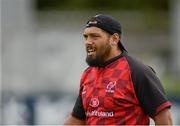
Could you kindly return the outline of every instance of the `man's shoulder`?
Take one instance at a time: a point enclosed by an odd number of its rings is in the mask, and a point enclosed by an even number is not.
[[[153,72],[154,73],[155,73],[154,69],[150,66],[144,63],[138,59],[135,58],[129,55],[127,55],[125,56],[128,63],[132,72],[136,72],[140,73],[138,72],[143,73],[149,71]]]
[[[88,66],[83,72],[83,74],[88,73],[94,69],[94,67]]]
[[[88,67],[84,70],[82,74],[81,79],[86,78],[84,77],[88,76],[88,74],[95,68],[88,66],[90,67]]]

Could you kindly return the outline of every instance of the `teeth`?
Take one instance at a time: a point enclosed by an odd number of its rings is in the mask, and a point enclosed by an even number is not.
[[[95,52],[93,51],[88,51],[88,53]]]
[[[88,50],[88,52],[94,52],[94,50]]]
[[[93,52],[95,52],[95,49],[91,47],[87,47],[87,51],[88,53]]]

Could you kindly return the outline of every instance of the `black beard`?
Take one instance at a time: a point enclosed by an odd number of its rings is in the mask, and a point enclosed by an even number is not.
[[[86,59],[87,64],[92,67],[102,67],[103,66],[105,61],[104,60],[105,57],[109,55],[111,48],[111,46],[110,45],[106,45],[102,50],[104,50],[104,51],[100,53],[102,54],[97,55],[93,60],[92,58],[87,56]]]
[[[93,60],[92,58],[87,56],[86,58],[86,62],[89,66],[94,67],[101,67],[103,64],[104,63],[103,60],[101,56],[96,56],[95,60],[94,58]]]

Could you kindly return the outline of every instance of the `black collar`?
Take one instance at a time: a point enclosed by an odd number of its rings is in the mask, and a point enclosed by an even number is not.
[[[101,65],[98,67],[105,67],[113,62],[127,54],[127,53],[128,52],[124,51],[119,55],[114,57],[105,62]]]

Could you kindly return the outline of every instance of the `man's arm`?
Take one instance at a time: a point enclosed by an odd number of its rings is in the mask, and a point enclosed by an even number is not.
[[[84,109],[82,103],[82,99],[80,95],[79,95],[77,99],[72,112],[68,117],[65,122],[64,125],[85,125],[85,119],[86,117]]]
[[[85,125],[85,121],[83,120],[81,120],[71,115],[69,115],[69,116],[65,122],[64,125]]]
[[[172,125],[172,120],[171,113],[169,108],[165,108],[167,109],[164,109],[161,111],[154,117],[155,125]]]

